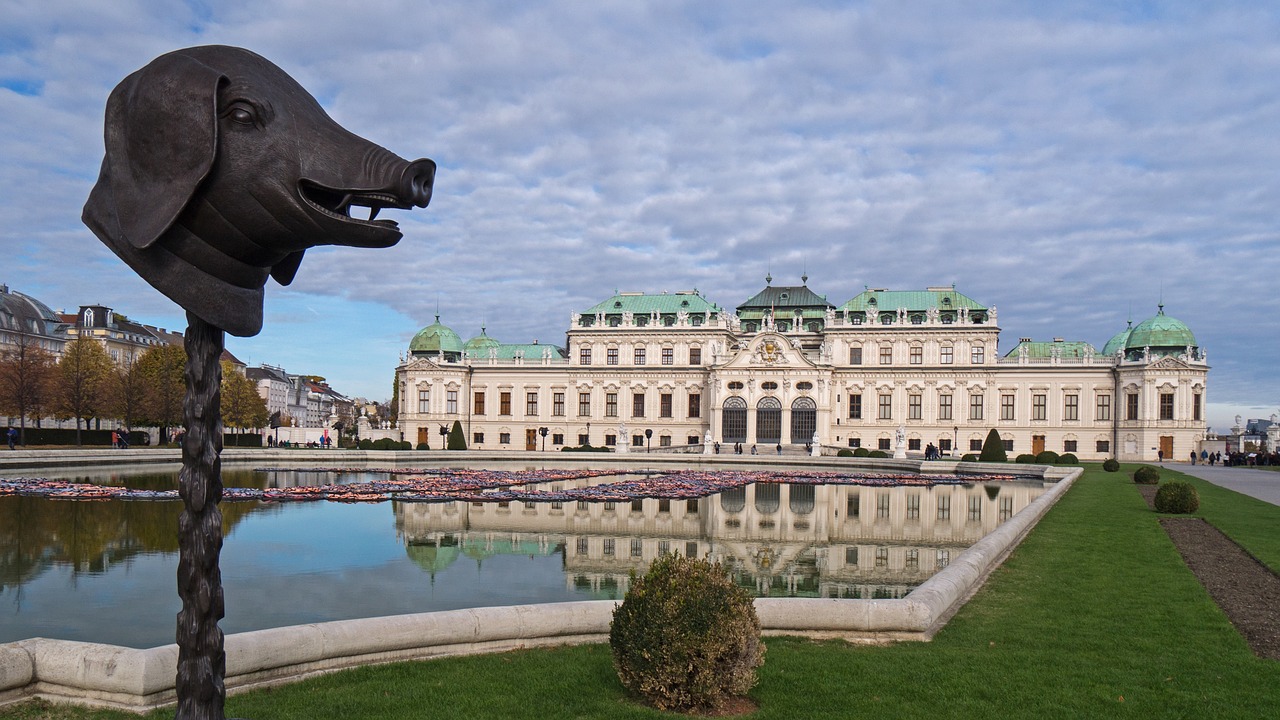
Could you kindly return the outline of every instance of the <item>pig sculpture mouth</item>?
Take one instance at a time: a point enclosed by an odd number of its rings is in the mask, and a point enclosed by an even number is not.
[[[386,193],[328,188],[308,180],[301,180],[298,186],[300,197],[314,210],[328,217],[362,226],[377,226],[399,235],[399,225],[394,219],[377,219],[381,210],[388,208],[407,210],[412,208],[413,204]],[[361,218],[353,208],[366,208],[367,217]]]

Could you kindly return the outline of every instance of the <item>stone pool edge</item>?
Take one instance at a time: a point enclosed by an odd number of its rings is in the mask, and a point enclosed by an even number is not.
[[[310,676],[370,664],[505,651],[515,649],[606,641],[615,600],[602,600],[470,609],[326,622],[227,635],[225,685],[229,694],[296,681]],[[904,598],[875,600],[796,598],[760,598],[754,602],[765,634],[845,639],[854,642],[927,641],[958,611],[1083,472],[1079,467],[1020,466],[1018,473],[1037,474],[1055,485]],[[35,698],[142,713],[175,702],[176,645],[139,649],[83,642],[35,638],[0,645],[0,706]],[[1009,472],[1007,465],[945,463],[954,469],[975,472]],[[912,463],[933,469],[944,463]]]

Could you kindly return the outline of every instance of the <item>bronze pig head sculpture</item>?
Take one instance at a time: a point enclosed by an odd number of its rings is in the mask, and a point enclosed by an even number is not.
[[[324,244],[375,248],[395,245],[402,235],[395,221],[377,218],[380,209],[426,207],[430,201],[436,165],[430,158],[408,161],[336,124],[306,90],[273,63],[246,49],[204,45],[162,55],[123,80],[108,97],[105,122],[105,157],[81,218],[97,237],[155,288],[201,319],[236,336],[254,336],[262,329],[263,289],[268,275],[284,286],[292,281],[307,248]],[[368,208],[367,218],[351,214],[353,205]]]

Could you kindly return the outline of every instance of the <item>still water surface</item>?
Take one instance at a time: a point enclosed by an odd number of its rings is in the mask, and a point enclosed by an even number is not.
[[[228,633],[313,622],[474,607],[622,597],[632,570],[640,572],[661,552],[674,551],[718,560],[730,567],[737,581],[760,596],[901,597],[1044,491],[1041,482],[1000,482],[981,485],[886,487],[760,484],[693,500],[649,500],[613,503],[380,503],[376,504],[223,502],[225,540],[221,560],[227,615],[220,625]],[[0,643],[39,636],[144,648],[171,643],[180,602],[176,590],[178,502],[75,501],[30,497],[0,497]],[[223,471],[226,486],[263,488],[384,480],[385,472]],[[60,474],[64,477],[150,489],[176,488],[177,467],[164,472]],[[542,484],[548,490],[619,480],[616,476]]]

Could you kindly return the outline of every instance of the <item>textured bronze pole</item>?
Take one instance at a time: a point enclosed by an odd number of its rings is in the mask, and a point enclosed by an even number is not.
[[[178,615],[176,638],[179,649],[176,683],[178,720],[223,720],[225,657],[222,631],[217,624],[224,616],[224,600],[218,559],[223,541],[220,502],[223,488],[220,473],[220,454],[222,447],[222,424],[220,414],[221,355],[224,347],[224,332],[187,311],[188,326],[184,342],[186,353],[184,410],[185,432],[182,442],[183,465],[179,478],[183,508],[179,520],[179,561],[177,579],[182,608]]]

